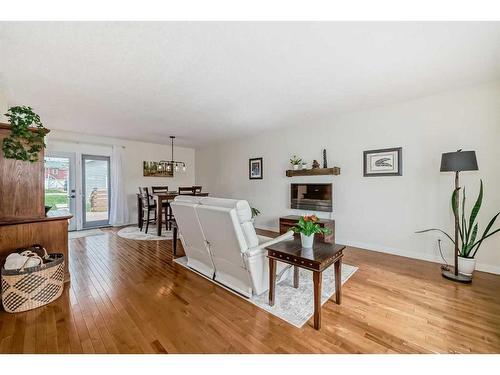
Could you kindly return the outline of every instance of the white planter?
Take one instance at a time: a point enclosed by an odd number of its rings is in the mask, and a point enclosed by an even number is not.
[[[472,258],[467,258],[459,256],[458,259],[458,270],[460,274],[468,276],[472,276],[473,271],[474,273],[476,263],[476,259]]]
[[[302,247],[305,248],[312,248],[313,246],[314,238],[314,234],[309,236],[307,236],[301,233],[301,237]]]
[[[295,170],[299,170],[299,165],[292,165],[294,171]]]

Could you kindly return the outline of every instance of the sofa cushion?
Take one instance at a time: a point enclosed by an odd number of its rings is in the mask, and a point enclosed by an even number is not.
[[[192,196],[186,195],[177,195],[174,199],[175,202],[190,203],[195,204],[199,204],[201,199],[201,197]]]
[[[240,224],[251,220],[252,215],[250,206],[246,200],[242,200],[221,198],[206,197],[200,199],[200,204],[204,205],[220,207],[229,208],[235,208],[239,219]]]
[[[200,204],[203,206],[210,206],[234,209],[243,232],[244,238],[248,248],[254,247],[258,245],[259,241],[252,222],[251,221],[252,215],[250,206],[246,200],[229,199],[223,198],[205,197],[200,200]]]
[[[240,224],[243,231],[243,232],[248,248],[252,248],[259,245],[259,241],[258,237],[256,233],[252,222],[249,221],[244,223]]]
[[[238,200],[234,199],[223,198],[209,197],[202,197],[200,200],[200,204],[211,206],[230,208],[234,208]]]

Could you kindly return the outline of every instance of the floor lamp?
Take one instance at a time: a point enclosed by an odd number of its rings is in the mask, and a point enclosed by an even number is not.
[[[440,172],[455,172],[455,191],[458,191],[455,195],[455,204],[458,208],[459,196],[459,172],[466,171],[478,170],[477,160],[476,158],[475,151],[466,151],[458,150],[457,152],[443,153],[442,155]],[[455,242],[454,255],[454,271],[443,271],[442,274],[444,278],[459,282],[468,283],[472,281],[472,278],[458,273],[458,263],[459,247],[458,243],[459,239],[459,220],[458,216],[455,216],[455,233],[454,238]]]

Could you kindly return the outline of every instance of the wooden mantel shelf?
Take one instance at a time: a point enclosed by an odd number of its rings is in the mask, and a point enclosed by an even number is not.
[[[311,169],[291,170],[287,170],[286,172],[286,176],[288,177],[301,176],[308,176],[329,175],[339,175],[340,173],[340,168],[338,167],[334,167],[332,168],[317,168]]]

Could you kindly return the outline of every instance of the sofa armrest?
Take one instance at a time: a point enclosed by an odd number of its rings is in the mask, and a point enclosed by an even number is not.
[[[268,246],[284,241],[290,240],[293,239],[293,231],[289,231],[279,236],[252,248],[248,249],[246,253],[247,257],[251,257],[256,255],[265,254],[266,252],[265,248]]]

